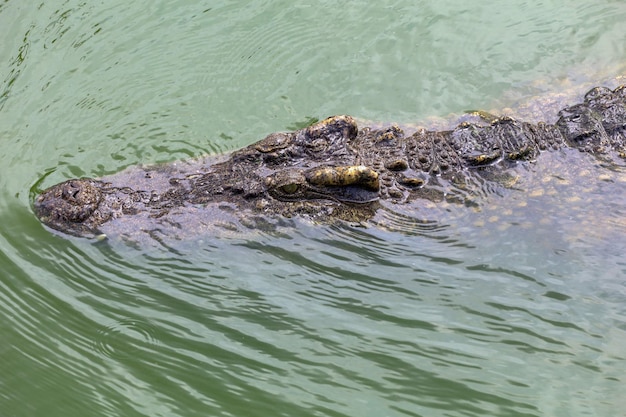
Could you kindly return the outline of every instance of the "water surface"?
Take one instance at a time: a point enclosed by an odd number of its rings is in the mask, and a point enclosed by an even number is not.
[[[524,103],[565,91],[565,101],[580,96],[588,86],[624,76],[626,6],[621,1],[525,2],[510,6],[499,2],[300,2],[82,1],[58,0],[35,4],[11,0],[0,3],[0,25],[5,35],[0,46],[0,140],[4,146],[0,168],[0,353],[0,409],[5,416],[207,416],[613,416],[623,414],[626,334],[626,236],[623,170],[607,171],[588,161],[579,183],[554,185],[531,199],[513,194],[510,208],[451,214],[439,207],[442,217],[416,223],[391,212],[380,227],[322,226],[299,222],[278,232],[261,231],[191,240],[168,248],[147,249],[103,244],[51,234],[31,213],[32,191],[75,176],[103,176],[140,163],[159,163],[237,149],[278,130],[290,129],[331,114],[351,114],[366,120],[420,124],[472,109],[521,109]],[[605,202],[590,208],[584,201]]]

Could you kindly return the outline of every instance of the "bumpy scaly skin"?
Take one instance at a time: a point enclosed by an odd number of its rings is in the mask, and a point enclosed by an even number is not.
[[[302,215],[314,218],[335,218],[347,220],[363,220],[373,216],[379,199],[400,203],[423,198],[440,199],[439,185],[444,181],[462,185],[467,179],[485,172],[498,173],[519,162],[534,160],[541,151],[571,147],[608,159],[626,157],[626,85],[612,90],[598,86],[587,93],[582,103],[561,110],[556,124],[532,124],[508,118],[486,118],[476,123],[462,123],[451,131],[420,131],[408,136],[397,126],[382,129],[359,128],[351,116],[334,116],[301,130],[289,133],[275,133],[258,142],[231,154],[227,160],[188,174],[174,176],[151,187],[142,182],[142,188],[114,185],[107,180],[75,179],[58,184],[42,192],[34,204],[36,214],[46,225],[63,232],[80,236],[95,235],[104,223],[125,216],[144,214],[156,219],[167,216],[171,211],[217,203],[228,203],[240,212],[255,212],[287,216]]]

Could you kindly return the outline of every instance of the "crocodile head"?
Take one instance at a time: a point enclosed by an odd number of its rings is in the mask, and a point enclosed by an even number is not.
[[[131,179],[123,172],[101,180],[87,179],[68,180],[43,191],[34,202],[35,213],[43,223],[56,230],[79,236],[97,235],[102,225],[116,218],[143,213],[156,221],[187,206],[202,207],[212,205],[231,205],[242,216],[251,211],[286,216],[305,214],[314,217],[328,216],[353,220],[362,220],[361,212],[372,212],[366,208],[379,198],[379,175],[374,169],[360,164],[350,144],[358,132],[356,123],[350,116],[334,116],[301,130],[289,133],[275,133],[256,143],[233,153],[222,162],[202,167],[201,171],[172,173],[161,168],[146,169],[141,176],[142,180]]]
[[[333,116],[304,129],[289,133],[274,133],[254,144],[233,153],[226,161],[212,166],[209,172],[191,180],[187,187],[189,191],[187,201],[194,204],[231,203],[239,209],[244,208],[273,215],[291,216],[301,214],[317,218],[330,216],[334,218],[357,219],[356,213],[379,198],[379,174],[372,168],[360,164],[356,152],[351,146],[358,133],[357,124],[351,116]]]

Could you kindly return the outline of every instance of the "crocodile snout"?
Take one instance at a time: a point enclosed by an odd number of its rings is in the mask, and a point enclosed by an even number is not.
[[[65,232],[81,235],[90,230],[88,222],[103,199],[103,193],[100,188],[101,182],[89,179],[72,179],[56,185],[45,190],[37,198],[34,204],[35,213],[40,220],[51,228]]]

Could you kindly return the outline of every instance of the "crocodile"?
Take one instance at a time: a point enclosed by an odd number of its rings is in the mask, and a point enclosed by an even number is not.
[[[587,92],[581,102],[561,109],[556,116],[556,122],[528,122],[509,117],[474,111],[467,119],[448,129],[440,130],[418,129],[411,134],[396,125],[381,127],[359,127],[353,117],[345,115],[333,116],[296,131],[273,133],[259,141],[227,155],[189,164],[180,162],[132,170],[97,179],[91,178],[70,179],[42,191],[33,202],[35,215],[47,226],[63,233],[85,237],[127,232],[146,225],[181,227],[178,220],[184,217],[203,224],[220,221],[222,213],[228,213],[241,219],[268,217],[302,217],[318,221],[364,222],[372,218],[381,207],[395,205],[419,208],[425,202],[455,202],[471,206],[472,191],[492,184],[512,188],[515,176],[508,174],[517,167],[536,163],[541,154],[572,150],[580,151],[605,165],[623,166],[626,155],[626,84],[616,88],[596,87]]]

